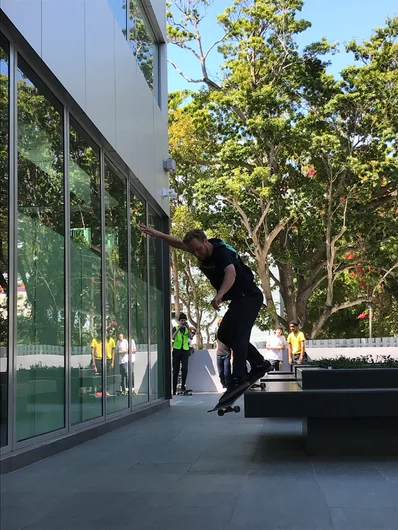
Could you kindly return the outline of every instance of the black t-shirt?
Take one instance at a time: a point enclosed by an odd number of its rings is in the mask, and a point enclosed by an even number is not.
[[[224,269],[231,264],[235,265],[236,276],[234,284],[227,293],[223,296],[223,300],[233,300],[240,297],[260,292],[254,282],[253,274],[249,267],[244,264],[236,250],[222,240],[217,238],[213,238],[208,240],[214,247],[212,255],[206,260],[201,263],[200,269],[210,281],[211,285],[218,291],[222,284],[224,277]]]

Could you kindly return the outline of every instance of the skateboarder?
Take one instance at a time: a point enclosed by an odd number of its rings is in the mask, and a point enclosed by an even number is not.
[[[162,239],[171,246],[192,253],[200,262],[200,268],[217,292],[211,303],[215,310],[219,310],[222,301],[230,301],[229,308],[224,316],[218,332],[218,339],[234,351],[233,370],[232,377],[226,391],[220,399],[220,402],[228,400],[243,389],[249,387],[249,379],[261,377],[270,369],[270,364],[249,341],[252,328],[259,311],[263,303],[263,295],[255,283],[252,271],[244,264],[236,250],[222,240],[217,238],[208,239],[203,231],[198,229],[190,231],[181,239],[146,226],[139,226],[142,232],[152,237]],[[246,366],[246,359],[251,367],[250,378]]]

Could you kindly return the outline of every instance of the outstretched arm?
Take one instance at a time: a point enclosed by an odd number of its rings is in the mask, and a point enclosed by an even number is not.
[[[153,238],[157,238],[162,239],[170,246],[183,250],[190,252],[188,248],[186,247],[181,239],[144,225],[138,225],[139,230],[145,234]]]

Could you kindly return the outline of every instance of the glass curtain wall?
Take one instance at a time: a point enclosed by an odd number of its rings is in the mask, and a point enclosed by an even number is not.
[[[132,352],[132,371],[131,375],[133,391],[132,398],[133,405],[147,402],[149,398],[149,382],[148,359],[149,352],[148,337],[148,278],[147,255],[147,238],[138,228],[138,224],[146,224],[145,203],[135,195],[132,187],[130,190],[130,213],[131,235],[131,327],[132,339],[136,345],[136,353]]]
[[[132,387],[129,383],[129,353],[128,320],[129,316],[128,303],[128,238],[127,215],[127,185],[126,180],[113,170],[108,162],[105,162],[104,184],[105,222],[106,285],[106,329],[107,341],[112,343],[114,350],[111,358],[106,359],[107,391],[107,412],[110,413],[128,408],[129,404],[128,399],[129,391]]]
[[[8,43],[0,34],[0,151],[0,447],[7,445],[8,441],[8,310],[9,276],[8,272],[9,262],[9,245],[8,241],[9,233],[9,48]]]
[[[68,427],[66,411],[68,406],[72,426],[104,415],[103,394],[107,395],[107,413],[114,413],[164,395],[164,335],[162,278],[160,241],[146,238],[137,227],[141,223],[160,227],[161,219],[137,194],[126,178],[105,159],[102,189],[101,184],[101,149],[72,117],[66,115],[63,105],[25,61],[16,52],[16,101],[10,102],[9,44],[0,34],[0,374],[0,446],[9,445],[9,384],[13,384],[16,443]],[[16,146],[17,164],[14,184],[10,186],[9,121],[14,103],[16,107]],[[15,292],[16,319],[12,322],[16,348],[9,357],[9,292]],[[15,232],[15,247],[9,251],[9,216],[10,190],[14,190],[17,210],[11,227]],[[16,262],[13,285],[9,286],[9,257],[15,258]],[[65,319],[68,323],[70,351],[65,350]],[[66,383],[70,384],[70,403],[65,403]],[[70,265],[68,287],[66,292],[65,265]],[[16,366],[15,376],[8,380],[9,366]],[[117,340],[126,340],[126,351],[117,347]],[[65,217],[65,192],[71,214]],[[65,235],[69,238],[67,257],[65,246]],[[66,190],[65,167],[69,171]],[[66,295],[69,311],[65,314]],[[69,226],[65,226],[65,218],[70,218]]]
[[[103,360],[102,333],[102,274],[101,256],[102,252],[101,221],[100,149],[83,131],[73,119],[71,118],[69,136],[70,147],[69,164],[70,198],[70,267],[71,343],[72,352],[71,361],[71,423],[76,424],[102,415]],[[106,347],[108,356],[113,344],[108,340]]]
[[[124,36],[127,37],[127,6],[126,4],[128,0],[108,0],[108,2],[121,29]]]
[[[65,368],[64,323],[65,282],[64,273],[64,157],[63,134],[63,107],[22,59],[18,56],[17,89],[18,123],[18,155],[17,274],[18,289],[16,333],[17,338],[16,409],[16,432],[18,441],[63,428],[65,424]]]
[[[141,0],[107,0],[121,29],[124,36],[126,37],[140,67],[149,86],[154,93],[156,99],[158,99],[158,76],[159,60],[158,62],[159,47],[150,24],[146,16],[142,5]]]
[[[164,327],[164,316],[163,312],[164,302],[162,284],[162,244],[160,239],[148,238],[149,252],[149,291],[150,313],[150,343],[151,347],[150,364],[151,398],[154,399],[164,396],[165,368],[165,357],[164,346],[165,342]],[[162,230],[161,218],[149,207],[148,214],[148,225],[158,230]]]
[[[158,71],[158,46],[152,30],[139,0],[129,0],[129,15],[128,20],[129,24],[128,31],[130,46],[149,86],[157,99]]]

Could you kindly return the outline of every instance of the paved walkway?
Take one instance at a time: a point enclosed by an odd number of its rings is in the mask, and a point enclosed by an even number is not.
[[[228,414],[222,418],[206,412],[215,402],[217,396],[203,394],[173,400],[171,408],[1,478],[2,500],[1,530],[162,530],[175,529],[200,530],[287,529],[291,530],[368,529],[398,530],[398,460],[373,460],[308,458],[300,446],[301,426],[298,420],[259,420],[245,419],[242,414]]]

